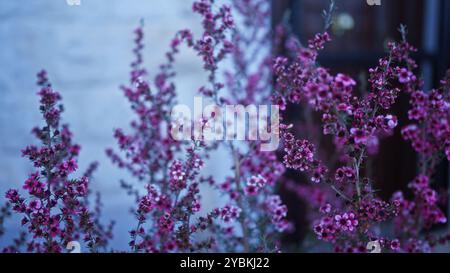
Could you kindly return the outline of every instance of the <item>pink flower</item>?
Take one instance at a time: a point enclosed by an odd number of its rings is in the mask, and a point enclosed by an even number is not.
[[[339,73],[335,78],[335,82],[339,85],[345,87],[351,87],[356,85],[356,82],[350,77],[346,75],[342,74]]]
[[[399,82],[404,84],[410,82],[412,80],[413,76],[412,72],[405,68],[401,68],[399,72],[398,71],[398,76]]]
[[[244,189],[245,194],[251,196],[255,196],[258,192],[258,187],[257,187],[254,185],[247,185]]]
[[[32,200],[29,204],[29,208],[33,211],[36,211],[40,209],[41,209],[42,205],[41,201],[38,199],[34,199],[36,200]]]
[[[397,239],[393,240],[392,240],[390,244],[390,248],[395,251],[399,250],[400,248],[400,241]]]
[[[323,213],[326,213],[327,214],[331,212],[332,206],[328,203],[326,204],[325,205],[320,207],[320,211]]]
[[[358,144],[365,144],[368,138],[367,132],[365,130],[357,128],[352,128],[351,127],[350,132],[353,137],[355,143]]]
[[[352,231],[353,231],[356,226],[358,225],[358,221],[356,218],[354,213],[345,213],[341,215],[335,215],[334,219],[337,226],[338,227],[345,231],[347,230]]]

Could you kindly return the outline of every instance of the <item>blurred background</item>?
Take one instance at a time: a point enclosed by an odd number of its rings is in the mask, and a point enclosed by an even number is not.
[[[132,58],[132,32],[142,18],[145,22],[145,40],[144,61],[151,75],[162,61],[171,39],[178,29],[190,28],[197,37],[201,27],[199,17],[191,12],[192,0],[80,0],[81,6],[69,6],[65,0],[0,0],[0,195],[0,204],[4,203],[3,193],[10,188],[20,188],[28,173],[32,171],[32,167],[26,159],[22,158],[20,150],[35,141],[30,132],[33,127],[42,123],[39,111],[35,75],[42,67],[46,69],[55,89],[61,93],[66,110],[63,116],[63,122],[70,123],[76,142],[83,145],[79,162],[81,173],[93,160],[101,162],[91,187],[102,192],[106,220],[113,219],[117,222],[113,247],[117,249],[126,249],[128,241],[128,232],[134,221],[128,212],[132,202],[120,188],[119,179],[129,179],[125,171],[116,170],[105,155],[105,148],[116,147],[112,134],[114,128],[127,128],[132,116],[128,103],[117,86],[128,82],[129,64]],[[419,62],[427,89],[436,85],[449,66],[450,12],[450,0],[381,0],[381,6],[368,6],[365,0],[335,0],[338,8],[332,30],[335,42],[329,44],[320,59],[322,65],[329,67],[334,71],[346,72],[358,79],[363,79],[369,67],[375,66],[379,57],[383,56],[387,40],[399,38],[397,29],[401,22],[409,27],[409,41],[421,50],[415,57]],[[398,131],[393,137],[383,141],[379,154],[373,161],[373,173],[383,196],[387,198],[395,191],[403,188],[415,175],[416,161],[408,143],[402,142]],[[272,0],[273,10],[272,22],[274,26],[280,23],[286,11],[290,12],[289,25],[303,43],[323,28],[322,10],[328,8],[329,0]],[[182,51],[176,66],[180,102],[190,104],[193,95],[206,80],[198,58],[190,51]],[[228,170],[223,154],[219,150],[205,168],[219,178]],[[289,215],[301,227],[302,212],[295,197],[285,191],[284,198],[292,209]],[[1,240],[0,246],[9,242],[18,226],[17,218],[6,222],[7,233]],[[444,187],[448,187],[448,164],[442,164],[437,173]],[[406,122],[405,107],[407,100],[402,97],[395,111],[400,117],[400,122]],[[299,229],[290,239],[300,242],[304,233]],[[217,198],[214,193],[206,194],[204,201],[208,203]],[[296,120],[298,109],[290,109],[291,120]]]

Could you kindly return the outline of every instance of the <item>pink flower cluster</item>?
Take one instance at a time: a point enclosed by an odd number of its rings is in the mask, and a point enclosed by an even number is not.
[[[423,82],[414,74],[418,67],[410,55],[417,50],[406,41],[406,27],[401,27],[402,41],[387,43],[388,55],[379,60],[377,66],[368,70],[367,92],[356,93],[357,81],[344,73],[332,73],[317,63],[318,54],[332,38],[327,30],[332,20],[327,12],[325,32],[315,35],[304,47],[281,26],[277,27],[272,40],[269,0],[232,0],[229,5],[219,5],[213,0],[195,0],[192,11],[201,16],[202,32],[197,38],[187,29],[177,32],[152,81],[143,65],[144,35],[143,24],[134,30],[134,44],[129,83],[120,87],[134,114],[129,130],[115,128],[113,134],[119,150],[107,149],[106,154],[116,166],[129,172],[135,181],[120,181],[122,188],[136,200],[130,211],[136,219],[130,230],[129,248],[133,252],[277,252],[281,249],[280,240],[282,234],[294,231],[296,227],[289,219],[288,207],[283,201],[280,188],[289,190],[305,201],[308,211],[306,217],[315,238],[328,244],[337,252],[367,252],[366,243],[377,240],[384,251],[401,252],[430,252],[436,245],[450,243],[449,234],[433,235],[430,230],[436,225],[446,223],[447,219],[441,208],[443,197],[433,183],[436,166],[445,158],[450,159],[449,93],[450,85],[450,69],[438,89],[423,91]],[[3,222],[13,212],[21,216],[21,223],[27,232],[21,232],[11,245],[4,248],[4,252],[62,252],[69,241],[80,240],[93,252],[105,250],[112,236],[113,221],[106,227],[101,219],[102,203],[98,192],[92,205],[90,185],[98,163],[92,163],[80,178],[73,178],[78,168],[77,160],[81,147],[74,143],[68,126],[60,124],[63,110],[60,94],[50,85],[45,70],[38,73],[40,107],[46,125],[32,131],[41,144],[27,146],[22,152],[32,163],[35,170],[28,175],[21,190],[11,189],[6,192],[7,205],[0,210],[0,237],[4,232]],[[201,60],[209,82],[198,87],[198,93],[220,106],[228,104],[277,104],[284,114],[288,103],[301,109],[308,118],[315,111],[321,122],[318,131],[312,118],[304,124],[281,125],[282,154],[260,151],[260,141],[210,143],[195,137],[186,141],[177,141],[171,137],[171,111],[177,102],[175,62],[182,46],[194,51]],[[367,157],[376,154],[380,140],[393,134],[399,125],[399,120],[392,112],[392,107],[401,93],[410,97],[409,124],[400,124],[403,138],[410,142],[420,158],[416,177],[409,185],[409,192],[396,192],[389,201],[381,199],[368,172]],[[227,153],[230,168],[223,178],[204,175],[210,156],[219,149]],[[273,56],[270,44],[283,44],[289,51],[287,56]],[[329,158],[329,147],[323,148],[317,134],[327,135],[333,142],[333,155]],[[303,173],[308,183],[298,183],[302,176],[287,177],[286,169]],[[205,192],[220,199],[221,205],[205,203]],[[380,226],[393,224],[393,234],[386,235]],[[309,129],[300,138],[295,131],[297,127]],[[194,119],[204,125],[205,117],[201,116]]]
[[[393,197],[394,202],[398,203],[400,210],[400,215],[395,221],[397,230],[399,234],[407,234],[411,236],[418,236],[422,229],[422,228],[429,229],[436,224],[447,223],[447,218],[439,207],[439,197],[437,192],[430,187],[429,177],[423,175],[419,175],[409,184],[409,188],[413,191],[414,196],[413,200],[406,199],[401,192],[395,193]],[[420,225],[417,221],[421,221]]]
[[[315,148],[313,144],[306,140],[299,140],[295,139],[292,133],[287,132],[283,134],[285,143],[285,149],[284,147],[285,154],[283,158],[285,164],[287,168],[290,168],[304,172],[306,171],[311,174],[311,181],[317,183],[321,182],[324,178],[328,170],[318,160],[314,159]]]
[[[321,219],[319,223],[314,226],[314,232],[317,234],[318,238],[326,241],[335,242],[339,237],[340,232],[344,232],[350,233],[354,232],[359,223],[354,213],[352,212],[346,212],[342,214],[337,214],[333,216],[328,216]]]
[[[193,11],[202,17],[203,32],[198,40],[187,30],[180,31],[171,42],[171,49],[167,54],[167,62],[161,66],[153,84],[146,80],[147,72],[142,66],[143,32],[141,27],[135,31],[135,60],[132,64],[130,85],[122,88],[138,118],[130,124],[133,131],[130,135],[117,128],[114,133],[124,157],[109,149],[106,154],[120,167],[127,169],[135,177],[142,181],[147,189],[147,194],[141,196],[137,187],[132,183],[122,182],[122,186],[131,194],[135,196],[138,203],[137,209],[133,209],[138,221],[137,226],[131,232],[130,245],[133,251],[142,252],[202,251],[206,249],[221,251],[263,251],[263,244],[260,240],[263,232],[253,227],[264,219],[273,223],[273,227],[265,227],[267,234],[275,233],[287,226],[286,217],[286,208],[278,197],[277,202],[266,203],[266,196],[273,196],[273,186],[284,170],[283,166],[277,162],[275,153],[262,153],[256,146],[245,143],[247,147],[241,150],[229,143],[224,143],[225,148],[229,150],[233,159],[232,176],[227,177],[223,183],[217,183],[214,178],[203,176],[201,170],[208,156],[206,152],[214,151],[220,145],[204,143],[201,139],[181,143],[170,138],[170,110],[176,101],[175,83],[171,80],[175,75],[173,68],[178,47],[184,42],[200,56],[204,65],[204,69],[208,74],[208,84],[199,88],[199,93],[220,104],[231,101],[233,97],[228,98],[220,93],[226,88],[233,92],[235,84],[245,85],[248,80],[247,97],[251,97],[264,82],[271,82],[270,72],[259,79],[262,84],[255,84],[256,77],[247,79],[242,71],[227,71],[227,84],[219,82],[217,75],[225,58],[230,55],[237,57],[233,61],[239,62],[240,69],[250,69],[253,60],[244,61],[236,55],[244,52],[242,47],[248,45],[242,41],[244,33],[237,29],[231,13],[231,7],[224,5],[213,8],[214,0],[200,0],[193,3]],[[226,204],[222,207],[213,209],[204,216],[200,185],[209,186],[223,194]],[[248,14],[252,7],[257,6],[260,12],[268,12],[260,6],[263,1],[248,1],[249,6],[239,6],[239,12]],[[263,24],[259,15],[256,22],[248,21],[247,26],[261,31]],[[265,246],[275,250],[276,239],[273,243],[265,242]],[[203,233],[204,240],[195,240],[197,233]],[[264,60],[260,66],[269,69],[269,63]],[[267,216],[265,211],[268,206],[273,213]],[[269,98],[270,88],[265,88],[266,97]],[[154,85],[156,90],[152,91]]]
[[[247,181],[247,186],[245,186],[244,191],[247,195],[251,195],[252,196],[256,195],[259,189],[263,188],[266,184],[267,182],[265,178],[260,175],[256,176],[254,176],[250,177]]]
[[[78,168],[76,160],[80,150],[80,145],[72,143],[72,134],[67,125],[60,125],[60,117],[63,107],[59,103],[61,96],[53,90],[49,82],[45,71],[41,71],[38,75],[38,84],[42,87],[38,93],[40,100],[40,108],[46,124],[41,128],[37,127],[32,130],[37,139],[41,142],[41,146],[28,146],[22,152],[34,165],[36,171],[30,174],[24,183],[23,188],[28,196],[23,198],[17,189],[11,189],[6,192],[6,198],[11,205],[14,212],[22,215],[21,225],[27,228],[30,237],[26,244],[26,251],[47,252],[61,252],[68,242],[75,240],[83,240],[92,251],[96,251],[101,247],[105,247],[111,235],[100,223],[96,217],[96,213],[90,212],[88,205],[89,185],[87,175],[77,179],[69,178]],[[22,245],[17,244],[4,248],[4,252],[19,252]],[[20,242],[25,243],[25,237]]]
[[[277,195],[271,195],[273,196],[269,196],[265,203],[267,207],[268,212],[270,213],[271,217],[272,224],[274,224],[277,230],[281,231],[285,231],[293,227],[290,224],[286,219],[287,213],[287,206],[283,204],[281,198]]]
[[[443,79],[441,88],[426,93],[422,91],[412,91],[410,100],[411,108],[408,112],[409,119],[415,123],[405,126],[402,130],[402,134],[405,140],[411,141],[413,147],[416,152],[421,154],[426,157],[431,157],[430,163],[432,168],[439,162],[439,158],[433,158],[433,156],[444,150],[448,160],[450,160],[450,144],[449,140],[450,134],[450,125],[448,124],[449,116],[448,91],[450,84],[450,69],[444,81]],[[428,169],[427,165],[422,168]]]
[[[312,182],[323,182],[329,189],[319,188],[318,192],[331,190],[338,198],[332,211],[331,205],[319,202],[304,194],[310,187],[300,187],[289,183],[288,187],[313,204],[321,213],[327,215],[319,220],[310,220],[314,223],[314,230],[319,239],[332,243],[337,251],[354,251],[360,249],[365,252],[364,241],[382,237],[378,235],[374,236],[378,223],[394,220],[395,225],[404,228],[397,239],[391,241],[384,239],[390,250],[401,251],[410,251],[409,236],[419,236],[419,231],[428,230],[434,224],[445,223],[446,219],[437,204],[438,198],[437,192],[430,188],[428,181],[445,151],[448,155],[449,130],[448,121],[448,74],[439,89],[428,92],[419,91],[423,84],[412,72],[418,67],[409,54],[417,50],[406,42],[406,28],[401,26],[402,43],[388,43],[389,56],[379,60],[378,66],[369,70],[369,92],[361,97],[352,93],[357,81],[346,75],[339,73],[334,76],[326,69],[318,65],[316,61],[318,53],[331,38],[327,33],[319,34],[309,42],[306,48],[296,45],[287,47],[295,52],[294,58],[280,57],[274,58],[273,67],[275,78],[275,92],[274,99],[283,110],[287,101],[296,104],[305,103],[321,115],[323,135],[332,135],[338,156],[333,176],[317,157],[318,149],[315,144],[305,139],[297,139],[289,129],[293,126],[286,126],[282,133],[284,144],[284,164],[288,168],[306,173]],[[399,193],[389,202],[379,199],[372,186],[371,178],[362,176],[366,156],[376,153],[380,138],[389,136],[398,125],[397,117],[388,112],[401,92],[411,95],[411,109],[408,113],[411,120],[417,123],[403,128],[402,133],[405,139],[412,141],[414,148],[421,156],[420,176],[410,185],[415,197],[412,201],[407,200]],[[429,242],[417,239],[414,251],[425,251]],[[413,229],[416,233],[404,233],[405,229]]]

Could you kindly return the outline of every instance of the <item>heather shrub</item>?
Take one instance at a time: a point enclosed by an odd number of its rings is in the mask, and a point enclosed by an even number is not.
[[[449,95],[450,69],[436,89],[426,91],[418,74],[418,65],[410,55],[418,50],[407,41],[407,29],[402,25],[399,30],[399,41],[388,43],[386,56],[380,59],[375,67],[369,68],[365,92],[355,92],[359,81],[343,73],[332,73],[317,61],[321,51],[333,39],[328,30],[331,26],[334,2],[325,13],[325,29],[303,45],[283,24],[271,29],[269,0],[231,0],[228,6],[212,0],[196,0],[191,9],[201,18],[202,32],[197,38],[188,28],[177,31],[171,41],[163,63],[153,73],[143,66],[145,22],[134,30],[134,57],[130,66],[129,82],[119,86],[134,115],[128,129],[117,128],[112,131],[118,147],[107,148],[106,153],[115,166],[131,174],[131,179],[119,181],[123,191],[119,194],[132,196],[134,201],[131,211],[135,221],[129,224],[129,234],[113,234],[114,222],[104,224],[100,194],[90,191],[91,179],[99,164],[94,161],[81,177],[75,178],[80,145],[74,143],[68,125],[61,124],[62,105],[59,93],[54,90],[44,70],[38,74],[40,108],[45,125],[32,129],[40,145],[28,145],[22,152],[35,169],[24,182],[22,190],[11,189],[6,192],[6,205],[0,209],[0,237],[4,232],[4,223],[12,213],[20,216],[23,230],[11,245],[4,246],[4,252],[65,252],[68,242],[79,241],[90,251],[169,252],[278,252],[283,250],[308,251],[308,246],[320,242],[324,251],[347,252],[369,252],[368,243],[377,242],[383,252],[431,252],[438,245],[448,244],[450,234],[434,234],[433,227],[448,222],[442,208],[448,194],[436,188],[434,174],[439,163],[450,159]],[[198,86],[197,95],[220,108],[229,105],[272,105],[281,111],[280,118],[265,117],[265,124],[277,128],[270,132],[281,139],[280,148],[275,151],[264,151],[265,140],[257,139],[236,141],[236,131],[232,131],[230,138],[216,142],[206,138],[205,133],[217,116],[201,114],[186,122],[173,116],[173,110],[178,104],[176,77],[176,62],[180,50],[190,50],[199,57],[208,80],[206,84]],[[377,154],[380,141],[391,136],[397,129],[418,155],[417,173],[405,192],[397,192],[388,200],[382,199],[374,185],[373,178],[364,171],[369,159]],[[294,192],[307,203],[308,240],[302,245],[282,241],[283,235],[295,232],[297,227],[288,220],[289,211],[280,193],[282,189]],[[211,154],[218,150],[225,151],[231,166],[224,179],[205,174],[204,169],[209,162]],[[409,97],[408,124],[400,124],[392,109],[401,93]],[[287,107],[298,107],[308,118],[314,113],[320,116],[320,122],[310,120],[289,124]],[[115,236],[129,236],[128,249],[110,249],[109,241]],[[172,133],[181,123],[189,128],[190,138],[179,140]],[[333,145],[332,157],[321,144],[317,135],[331,137]],[[220,199],[209,205],[205,202],[206,189],[219,193]],[[286,175],[286,170],[302,173],[295,179]],[[287,54],[278,56],[277,47],[287,48]],[[253,117],[237,109],[236,116]],[[262,133],[249,130],[248,135]]]
[[[335,75],[330,74],[328,70],[317,63],[317,56],[331,38],[328,32],[318,34],[304,47],[297,42],[291,43],[291,49],[295,51],[295,56],[292,60],[282,56],[275,59],[273,69],[276,78],[275,89],[275,99],[283,105],[287,102],[297,104],[303,102],[321,115],[322,133],[332,137],[338,159],[332,169],[325,166],[317,156],[317,147],[308,139],[299,139],[289,130],[291,126],[286,126],[284,133],[284,153],[283,161],[287,168],[306,173],[312,183],[326,185],[325,187],[305,186],[297,186],[291,181],[287,181],[288,188],[298,193],[300,197],[305,199],[319,212],[310,219],[314,232],[318,239],[332,244],[336,252],[366,252],[367,242],[376,241],[386,250],[406,252],[428,252],[437,244],[446,244],[450,237],[445,234],[438,238],[429,234],[429,230],[433,225],[446,223],[447,219],[439,204],[442,199],[432,185],[431,177],[440,161],[445,158],[448,160],[448,139],[449,135],[448,112],[449,70],[438,89],[427,92],[423,91],[423,82],[414,73],[418,66],[409,55],[417,50],[406,41],[406,26],[401,26],[399,30],[401,35],[401,41],[388,43],[388,56],[380,59],[377,67],[369,69],[368,92],[362,96],[354,95],[356,81],[349,76],[339,73]],[[364,161],[376,153],[380,138],[388,137],[398,125],[397,117],[389,112],[401,92],[409,94],[411,107],[408,113],[411,124],[400,125],[403,138],[411,143],[419,158],[417,177],[408,185],[413,194],[412,200],[405,198],[402,192],[395,193],[391,200],[387,201],[378,197],[371,177],[363,177]],[[391,221],[394,225],[394,235],[389,237],[380,232],[380,225]]]
[[[47,77],[47,73],[44,70],[38,73],[40,108],[44,122],[44,126],[33,128],[32,132],[40,143],[40,145],[30,145],[22,150],[22,155],[30,160],[35,168],[35,172],[31,173],[23,184],[24,196],[16,189],[11,189],[6,192],[7,205],[3,211],[9,214],[9,208],[21,216],[21,224],[27,232],[21,232],[19,238],[15,239],[13,245],[4,248],[3,252],[15,252],[19,251],[34,252],[62,252],[69,242],[77,240],[84,241],[91,251],[96,251],[106,246],[108,239],[112,236],[111,229],[105,229],[98,219],[101,207],[98,199],[97,205],[91,213],[89,206],[89,179],[96,166],[94,162],[83,177],[79,178],[70,177],[78,167],[77,160],[81,146],[72,142],[72,133],[67,125],[60,124],[63,109],[60,94],[53,89]]]

